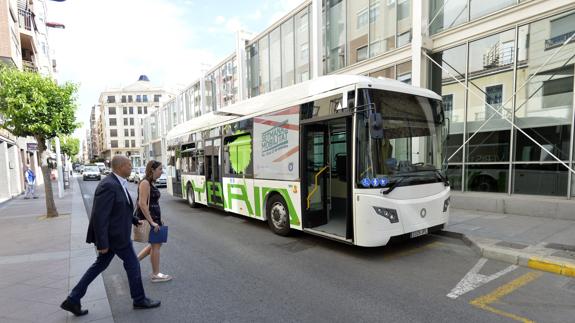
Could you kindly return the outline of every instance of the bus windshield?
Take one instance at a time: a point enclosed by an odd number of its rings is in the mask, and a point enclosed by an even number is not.
[[[359,188],[378,187],[390,187],[430,183],[446,181],[442,169],[444,136],[446,132],[443,127],[444,119],[440,101],[429,98],[409,94],[370,89],[364,89],[359,91],[357,114],[357,184]],[[378,117],[380,121],[379,134],[373,130],[373,124]]]

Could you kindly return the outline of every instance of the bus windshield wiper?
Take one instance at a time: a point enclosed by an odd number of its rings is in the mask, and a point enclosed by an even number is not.
[[[381,193],[385,195],[389,194],[392,191],[406,178],[409,178],[407,177],[401,177],[390,184],[390,186],[386,189],[388,190],[382,190]]]

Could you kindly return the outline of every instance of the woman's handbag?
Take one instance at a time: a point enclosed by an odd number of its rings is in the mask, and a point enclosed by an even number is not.
[[[139,206],[139,204],[134,212],[134,215],[139,218],[144,218],[143,223],[137,226],[133,226],[133,241],[144,243],[149,243],[149,238],[151,227],[150,223],[145,219]],[[148,208],[150,201],[150,193],[148,199]],[[139,199],[139,186],[138,188],[138,201]],[[141,217],[138,215],[142,215]]]
[[[151,226],[147,220],[144,220],[140,225],[134,226],[133,227],[133,241],[144,243],[148,243]]]

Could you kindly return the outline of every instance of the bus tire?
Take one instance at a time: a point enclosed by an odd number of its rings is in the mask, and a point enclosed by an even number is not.
[[[195,197],[194,192],[190,184],[187,185],[186,193],[188,205],[192,208],[196,208],[197,207],[197,203],[195,201]]]
[[[290,232],[290,225],[289,218],[290,220],[289,210],[286,203],[282,197],[278,194],[273,194],[268,200],[266,209],[267,221],[270,228],[274,233],[283,236],[287,236]]]

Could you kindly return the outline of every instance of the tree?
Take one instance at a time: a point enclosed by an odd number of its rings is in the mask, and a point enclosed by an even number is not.
[[[60,149],[61,147],[61,152],[66,155],[72,159],[79,153],[80,149],[80,140],[77,138],[66,136],[65,136],[61,138],[61,142]]]
[[[0,126],[17,136],[23,137],[32,136],[37,140],[39,153],[38,161],[41,166],[45,185],[47,217],[59,216],[54,201],[50,177],[50,171],[48,165],[47,140],[60,135],[70,135],[79,125],[75,122],[75,118],[77,85],[70,83],[59,85],[53,80],[35,73],[20,71],[16,69],[5,67],[0,67],[0,112],[5,120]]]

